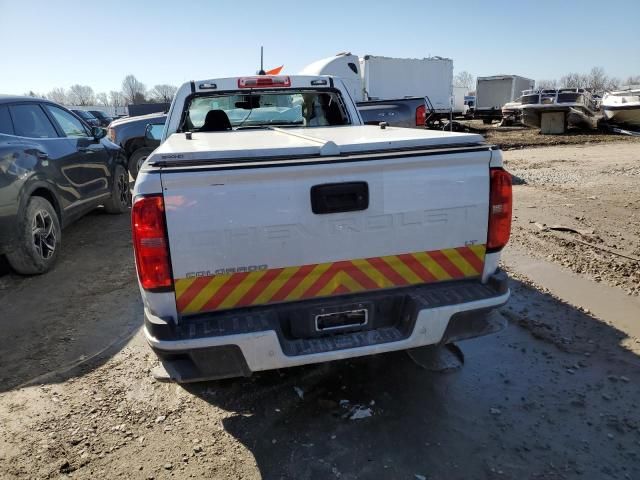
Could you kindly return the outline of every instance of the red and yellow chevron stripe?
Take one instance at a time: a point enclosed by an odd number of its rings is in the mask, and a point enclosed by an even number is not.
[[[409,253],[387,256],[263,270],[193,278],[175,279],[175,292],[178,311],[185,314],[305,299],[427,283],[478,276],[482,274],[485,252],[485,245],[470,246],[425,252]]]

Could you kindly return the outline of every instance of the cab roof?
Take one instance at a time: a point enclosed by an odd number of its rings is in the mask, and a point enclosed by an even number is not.
[[[49,100],[41,98],[26,96],[0,94],[0,104],[18,102],[29,102],[31,101],[36,102],[40,102],[45,101],[50,102]]]
[[[193,92],[210,92],[236,90],[252,90],[269,89],[269,90],[322,87],[327,88],[333,87],[334,78],[330,76],[306,75],[248,75],[246,76],[207,79],[191,81],[184,84],[180,87],[180,90],[190,90]],[[250,86],[250,84],[245,85],[245,81],[259,79],[263,81],[273,80],[273,84],[263,84]]]

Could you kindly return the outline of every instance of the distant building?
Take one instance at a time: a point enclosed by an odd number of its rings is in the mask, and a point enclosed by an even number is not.
[[[147,103],[149,104],[144,104],[128,105],[129,117],[137,116],[161,112],[168,112],[171,103]]]

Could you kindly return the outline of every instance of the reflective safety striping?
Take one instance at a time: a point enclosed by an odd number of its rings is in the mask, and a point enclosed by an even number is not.
[[[186,314],[321,297],[457,279],[480,277],[484,266],[485,244],[433,251],[408,253],[386,256],[271,269],[261,271],[236,273],[195,278],[181,278],[175,280],[176,305],[180,314]]]
[[[475,275],[476,270],[460,253],[457,249],[447,249],[442,252],[456,268],[466,276]]]

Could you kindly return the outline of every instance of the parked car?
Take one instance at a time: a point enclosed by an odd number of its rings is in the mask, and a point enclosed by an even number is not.
[[[61,229],[101,204],[108,213],[127,213],[130,205],[130,192],[125,158],[120,148],[105,138],[105,129],[98,127],[89,127],[64,107],[49,101],[30,97],[0,96],[0,254],[4,254],[15,271],[24,274],[43,273],[52,267],[59,254],[61,243]]]
[[[104,127],[108,127],[108,125],[115,119],[104,111],[96,110],[92,110],[88,112],[90,113],[96,118],[100,121],[100,126]]]
[[[114,120],[109,126],[107,135],[110,140],[122,148],[128,163],[128,169],[133,178],[136,178],[140,167],[152,151],[158,146],[159,142],[149,138],[145,134],[148,125],[164,125],[167,115],[163,113],[155,113],[151,114]]]
[[[343,81],[338,77],[301,75],[222,78],[186,83],[177,91],[158,146],[142,166],[135,185],[132,210],[133,242],[139,283],[144,305],[145,336],[173,380],[184,382],[249,375],[253,372],[427,346],[437,346],[498,331],[507,323],[497,310],[510,296],[506,275],[498,268],[500,252],[509,239],[511,220],[511,176],[502,167],[502,153],[479,135],[431,131],[423,129],[365,125]]]
[[[101,121],[89,112],[83,110],[73,109],[70,111],[74,113],[78,116],[86,123],[90,126],[101,126]]]

